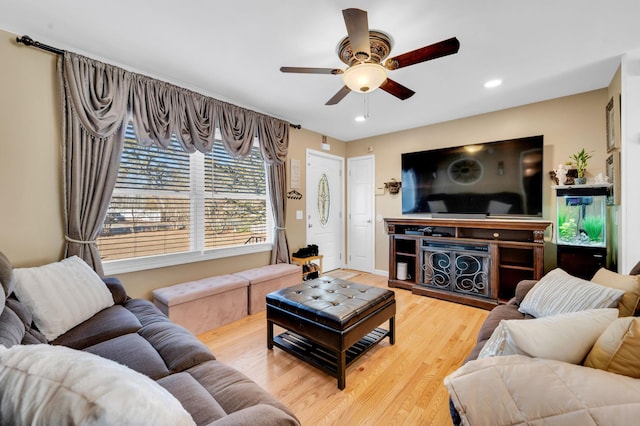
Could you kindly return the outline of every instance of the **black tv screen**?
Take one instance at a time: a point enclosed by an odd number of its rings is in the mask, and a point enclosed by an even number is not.
[[[458,214],[484,214],[492,216],[521,216],[542,217],[543,135],[530,137],[402,154],[402,214],[419,213]]]

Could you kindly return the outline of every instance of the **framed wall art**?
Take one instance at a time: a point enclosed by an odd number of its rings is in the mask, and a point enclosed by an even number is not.
[[[607,152],[610,152],[620,147],[617,139],[616,122],[615,117],[614,98],[612,97],[608,103],[606,107],[606,126],[607,148]]]
[[[612,186],[611,204],[618,205],[620,204],[620,151],[615,151],[608,156],[606,160],[606,174]]]

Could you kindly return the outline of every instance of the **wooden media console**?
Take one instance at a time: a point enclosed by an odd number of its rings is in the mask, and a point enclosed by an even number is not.
[[[385,218],[389,239],[389,286],[408,289],[415,293],[488,309],[513,297],[517,283],[524,279],[540,279],[544,273],[544,233],[551,223],[543,220],[503,219],[400,218],[395,219]],[[401,263],[401,273],[399,278],[397,265]]]

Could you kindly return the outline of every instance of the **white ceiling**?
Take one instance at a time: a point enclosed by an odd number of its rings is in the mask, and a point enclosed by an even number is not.
[[[416,127],[605,87],[609,84],[623,53],[640,47],[640,1],[636,0],[383,0],[354,1],[252,0],[211,1],[199,0],[113,0],[101,3],[84,0],[0,0],[0,28],[19,35],[27,34],[43,43],[69,50],[168,81],[241,106],[279,117],[324,135],[347,141]],[[378,89],[369,95],[370,117],[363,123],[353,120],[364,111],[364,95],[352,92],[335,107],[323,104],[343,86],[340,76],[280,73],[280,66],[345,68],[336,55],[336,45],[346,34],[341,10],[350,6],[367,10],[370,28],[384,31],[394,39],[391,57],[456,35],[462,45],[458,54],[392,71],[389,77],[417,92],[412,98],[402,101]],[[495,78],[502,78],[505,84],[495,89],[484,89],[483,82]]]

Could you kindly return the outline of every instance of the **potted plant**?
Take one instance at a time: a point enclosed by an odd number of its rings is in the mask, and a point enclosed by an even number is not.
[[[587,167],[588,160],[592,158],[591,154],[585,151],[584,147],[582,150],[578,152],[573,154],[570,158],[572,159],[572,165],[574,165],[577,171],[578,176],[575,180],[576,184],[586,184],[586,178],[584,177],[584,173]]]

